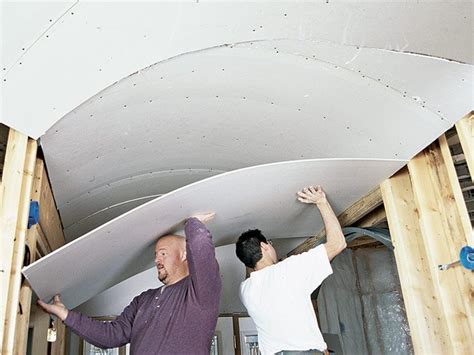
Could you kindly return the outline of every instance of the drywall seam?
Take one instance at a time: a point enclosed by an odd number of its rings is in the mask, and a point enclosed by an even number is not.
[[[199,53],[226,47],[232,48],[235,47],[243,47],[243,45],[257,43],[263,43],[271,41],[280,41],[285,40],[306,42],[332,44],[332,45],[350,48],[354,48],[358,50],[363,49],[368,49],[422,57],[437,59],[441,61],[445,61],[461,65],[473,66],[470,64],[455,60],[430,55],[404,51],[399,51],[391,49],[386,49],[374,47],[367,47],[348,44],[343,44],[331,41],[307,40],[303,40],[296,38],[286,38],[280,37],[278,38],[269,38],[263,39],[242,41],[231,43],[225,43],[213,46],[201,48],[196,50],[188,51],[166,58],[137,70],[124,77],[117,80],[100,91],[96,94],[77,106],[78,107],[92,99],[92,97],[99,95],[116,84],[122,81],[130,78],[156,66],[161,65],[178,58]],[[307,58],[320,62],[339,67],[358,75],[363,78],[368,78],[372,80],[377,84],[385,88],[385,86],[376,79],[335,63],[318,58],[312,57]],[[406,98],[404,91],[393,87],[390,88]],[[428,110],[440,117],[441,120],[446,120],[444,117],[440,116],[438,112]],[[288,54],[302,57],[306,57],[306,56],[288,52],[285,52]],[[269,49],[262,47],[265,50],[270,51]],[[75,109],[74,109],[65,115],[66,116]],[[54,127],[53,124],[50,129]],[[421,103],[420,105],[425,108]]]
[[[142,196],[128,200],[108,206],[105,208],[99,210],[69,225],[63,227],[65,229],[75,225],[83,222],[87,220],[96,215],[97,215],[114,208],[130,203],[148,199],[160,197],[164,195],[165,194],[154,194],[156,195]]]
[[[35,46],[37,42],[45,36],[47,36],[47,34],[56,23],[58,22],[79,3],[79,0],[76,0],[72,5],[63,12],[63,14],[58,17],[52,22],[50,26],[49,26],[27,47],[25,49],[22,53],[17,60],[13,61],[8,68],[7,66],[6,70],[3,73],[2,79],[4,79],[15,66],[22,61],[23,57],[28,53],[31,48]]]
[[[381,80],[365,74],[360,71],[356,71],[336,63],[314,56],[308,56],[298,53],[292,53],[281,48],[275,47],[276,53],[282,52],[292,56],[296,56],[333,66],[337,69],[340,68],[359,76],[363,79],[367,78],[377,85],[381,87],[382,90],[392,90],[397,94],[404,98],[408,98],[408,93],[403,90],[381,82]],[[453,62],[460,65],[467,65],[473,67],[468,64],[452,60],[445,59],[434,56],[390,50],[349,45],[339,45],[332,42],[324,41],[311,41],[309,42],[318,43],[332,44],[339,46],[353,48],[357,49],[356,55],[349,61],[345,63],[346,65],[351,63],[359,54],[361,49],[370,49],[378,51],[384,51],[394,53],[399,53],[421,57],[439,59],[437,60],[444,61]],[[412,100],[408,100],[413,104],[418,105],[440,118],[441,121],[447,121],[453,124],[462,117],[460,117],[452,121],[442,116],[440,111],[433,108],[421,98],[417,96],[412,96]],[[232,47],[242,47],[243,44],[251,44],[257,41],[248,41],[229,46]],[[273,51],[266,47],[259,47],[260,50],[264,50],[268,52]],[[269,40],[261,40],[260,42],[264,43]]]
[[[228,172],[227,170],[222,170],[210,168],[189,168],[187,169],[167,169],[139,174],[133,175],[107,182],[88,191],[69,200],[68,199],[68,203],[73,203],[81,198],[86,195],[93,195],[99,193],[103,191],[107,188],[121,183],[128,180],[138,179],[142,177],[153,175],[160,175],[169,173],[197,171],[210,172],[215,172],[216,175]],[[58,210],[65,204],[63,203],[62,205],[58,205]],[[134,200],[130,200],[127,202],[131,202]],[[116,205],[112,206],[116,208]]]

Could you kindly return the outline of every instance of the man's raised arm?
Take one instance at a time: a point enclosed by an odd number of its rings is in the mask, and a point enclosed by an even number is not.
[[[314,204],[318,207],[323,220],[326,232],[326,240],[325,247],[329,260],[331,260],[337,255],[345,249],[347,245],[339,222],[332,208],[327,200],[326,195],[321,186],[313,187],[315,186],[310,186],[297,193],[299,202]]]
[[[219,300],[221,288],[221,282],[218,263],[215,257],[215,250],[211,235],[204,223],[209,221],[214,217],[215,213],[207,213],[209,214],[196,215],[188,219],[185,224],[186,245],[187,257],[190,275],[197,296],[199,301],[202,305],[210,305],[214,304],[216,299]]]

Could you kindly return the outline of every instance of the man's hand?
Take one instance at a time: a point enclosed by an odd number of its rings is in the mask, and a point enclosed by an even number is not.
[[[42,301],[43,300],[38,300],[38,305],[45,311],[50,314],[56,315],[59,318],[63,321],[65,320],[68,314],[68,309],[61,303],[60,296],[56,295],[52,304],[49,304]]]
[[[191,216],[195,218],[196,218],[202,222],[203,223],[209,222],[210,221],[214,218],[215,214],[214,212],[208,212],[210,213],[198,214]]]
[[[299,201],[303,203],[314,204],[318,205],[327,202],[326,195],[321,186],[315,186],[317,187],[312,186],[305,188],[301,191],[297,192],[298,198]]]

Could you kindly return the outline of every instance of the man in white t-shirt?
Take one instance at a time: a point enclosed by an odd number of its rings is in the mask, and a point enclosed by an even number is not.
[[[304,253],[292,256],[277,263],[277,254],[270,241],[266,239],[258,229],[248,231],[242,234],[236,244],[236,253],[239,259],[248,267],[253,269],[249,278],[242,282],[240,289],[240,297],[247,310],[257,327],[260,351],[263,355],[272,354],[316,354],[327,353],[327,347],[320,331],[310,297],[312,293],[332,271],[330,261],[346,247],[344,236],[339,222],[326,198],[324,191],[320,186],[315,187],[311,186],[297,193],[299,201],[303,203],[314,204],[318,207],[326,229],[326,242]]]

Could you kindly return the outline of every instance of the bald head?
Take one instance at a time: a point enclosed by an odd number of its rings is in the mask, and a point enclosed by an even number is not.
[[[159,239],[156,244],[157,248],[159,246],[166,246],[176,248],[185,251],[186,247],[186,244],[185,237],[177,235],[167,235],[160,238]]]
[[[189,275],[189,271],[186,256],[186,242],[184,237],[176,235],[168,235],[160,238],[157,242],[155,248],[155,261],[158,271],[158,277],[166,286],[177,282],[188,275]]]

